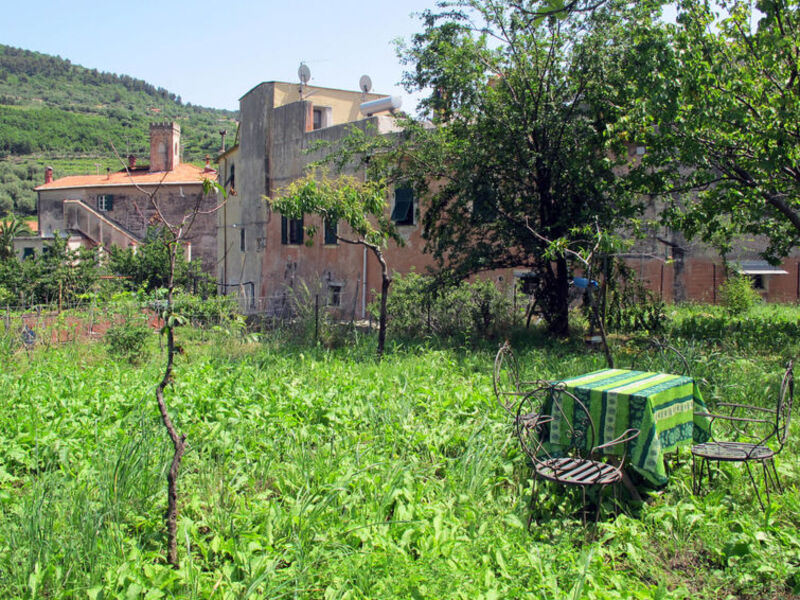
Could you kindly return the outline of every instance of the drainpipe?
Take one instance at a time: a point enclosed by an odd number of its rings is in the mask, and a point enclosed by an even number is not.
[[[362,285],[362,304],[361,319],[364,320],[366,319],[366,304],[367,282],[367,249],[365,246],[363,249],[363,262]]]

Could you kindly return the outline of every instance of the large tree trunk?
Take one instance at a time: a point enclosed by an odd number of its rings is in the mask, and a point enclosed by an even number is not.
[[[381,266],[381,273],[382,277],[380,305],[378,342],[377,355],[379,361],[381,360],[384,350],[386,334],[387,320],[387,303],[388,291],[392,280],[388,271],[388,267],[381,251],[376,247],[372,247],[373,251],[378,259]]]
[[[548,331],[552,334],[559,337],[567,337],[569,333],[569,279],[566,259],[562,257],[555,260],[555,271],[547,268],[546,275],[546,292],[545,297],[546,307],[545,311],[548,325]]]

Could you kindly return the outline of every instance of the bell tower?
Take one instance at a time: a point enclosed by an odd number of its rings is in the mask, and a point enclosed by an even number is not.
[[[149,169],[151,172],[166,171],[170,171],[176,168],[180,163],[180,137],[181,133],[180,126],[177,122],[166,122],[162,123],[150,123],[150,165]]]

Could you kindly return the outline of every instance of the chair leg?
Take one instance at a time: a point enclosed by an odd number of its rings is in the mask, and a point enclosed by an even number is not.
[[[770,476],[768,468],[766,461],[761,461],[764,478],[764,482],[766,501],[769,506],[771,501],[770,496],[770,489],[771,485]]]
[[[747,470],[748,475],[753,486],[753,488],[762,510],[765,510],[765,506],[762,499],[758,489],[758,486],[753,475],[749,462],[745,460],[745,466]]]
[[[694,495],[700,495],[702,487],[703,471],[703,466],[705,459],[700,458],[698,462],[696,455],[692,455],[692,465],[691,469],[692,473],[692,490]]]
[[[598,490],[597,505],[595,513],[595,520],[594,518],[595,523],[598,523],[600,519],[600,513],[602,504],[604,485],[600,484]]]
[[[770,477],[771,480],[774,481],[775,487],[778,491],[778,493],[783,494],[783,489],[778,476],[774,461],[774,458],[770,458],[769,461],[770,465],[772,468],[772,473]],[[774,474],[774,479],[772,478]]]
[[[535,501],[537,494],[537,478],[534,472],[533,477],[531,495],[528,508],[529,512],[529,515],[527,523],[527,530],[530,531],[530,527],[532,522],[534,513]]]

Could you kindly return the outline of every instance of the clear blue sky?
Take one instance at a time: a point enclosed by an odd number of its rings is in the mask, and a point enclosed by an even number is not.
[[[395,38],[407,38],[422,27],[413,14],[434,6],[434,0],[307,0],[303,2],[264,0],[197,0],[190,2],[179,0],[94,1],[12,0],[4,8],[4,21],[0,29],[0,43],[62,57],[88,68],[136,77],[180,95],[184,102],[217,108],[238,109],[238,98],[262,81],[298,81],[297,70],[302,60],[311,68],[311,85],[356,90],[361,74],[369,74],[373,82],[373,92],[404,96],[403,108],[413,113],[415,101],[398,86],[403,72],[392,43]]]

